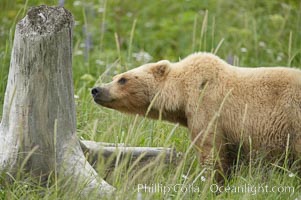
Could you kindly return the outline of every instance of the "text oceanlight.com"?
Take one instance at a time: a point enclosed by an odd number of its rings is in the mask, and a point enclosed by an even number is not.
[[[237,186],[229,185],[224,186],[220,186],[216,184],[212,184],[209,189],[213,193],[249,193],[253,195],[255,195],[259,193],[294,193],[295,189],[293,186],[283,186],[277,185],[279,186],[259,185],[245,184]],[[202,188],[192,184],[182,184],[168,185],[164,185],[159,183],[157,184],[138,184],[138,192],[151,193],[163,193],[163,194],[176,192],[177,194],[178,192],[185,193],[198,193],[202,191]]]
[[[294,193],[294,189],[296,189],[292,186],[277,186],[261,185],[257,185],[245,184],[238,186],[228,186],[230,185],[224,186],[220,186],[216,184],[212,184],[210,187],[210,191],[216,193],[222,193],[226,192],[227,193],[249,193],[253,195],[255,195],[259,193]]]

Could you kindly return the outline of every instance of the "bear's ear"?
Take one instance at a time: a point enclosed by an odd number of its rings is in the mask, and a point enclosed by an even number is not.
[[[171,68],[170,67],[170,62],[166,60],[161,60],[163,61],[160,61],[154,64],[154,66],[152,66],[150,70],[153,75],[156,79],[161,79],[165,77],[166,77],[166,76],[169,72]]]

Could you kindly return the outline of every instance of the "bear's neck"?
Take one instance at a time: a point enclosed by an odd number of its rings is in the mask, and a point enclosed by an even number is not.
[[[183,126],[188,127],[187,118],[184,111],[180,110],[170,111],[162,111],[161,113],[156,109],[151,109],[147,115],[147,117],[154,119],[158,119],[162,118],[160,119],[168,121],[175,123],[178,123]]]
[[[168,120],[168,121],[181,124],[183,126],[188,127],[188,123],[187,118],[185,112],[186,111],[179,110],[177,111],[168,111],[164,114],[166,114],[166,120]]]
[[[185,114],[185,90],[184,77],[179,74],[180,73],[171,72],[166,79],[169,80],[165,82],[164,85],[161,85],[160,89],[156,95],[153,98],[151,102],[154,101],[152,104],[152,108],[148,116],[151,118],[157,119],[161,117],[161,119],[180,124],[187,127],[187,118]]]

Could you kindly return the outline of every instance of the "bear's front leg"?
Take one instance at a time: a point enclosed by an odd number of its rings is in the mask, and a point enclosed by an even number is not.
[[[215,173],[214,174],[214,180],[218,183],[222,184],[229,173],[230,171],[231,166],[231,162],[228,157],[227,151],[226,144],[221,136],[221,135],[216,134],[213,132],[209,132],[208,134],[204,134],[204,137],[199,137],[201,138],[197,140],[196,144],[196,148],[198,152],[200,164],[206,169],[205,174],[206,172],[205,176],[210,177],[211,172]]]

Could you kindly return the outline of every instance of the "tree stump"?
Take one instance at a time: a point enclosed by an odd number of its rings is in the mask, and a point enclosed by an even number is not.
[[[73,18],[70,12],[61,7],[38,6],[30,9],[25,17],[17,24],[14,41],[9,73],[5,95],[2,120],[0,126],[0,171],[16,174],[23,166],[25,171],[36,177],[48,178],[50,172],[58,176],[60,180],[67,180],[71,187],[77,188],[82,187],[81,194],[86,195],[96,191],[98,197],[113,192],[114,188],[97,176],[96,172],[86,160],[83,153],[76,135],[76,118],[72,74],[72,40]]]

